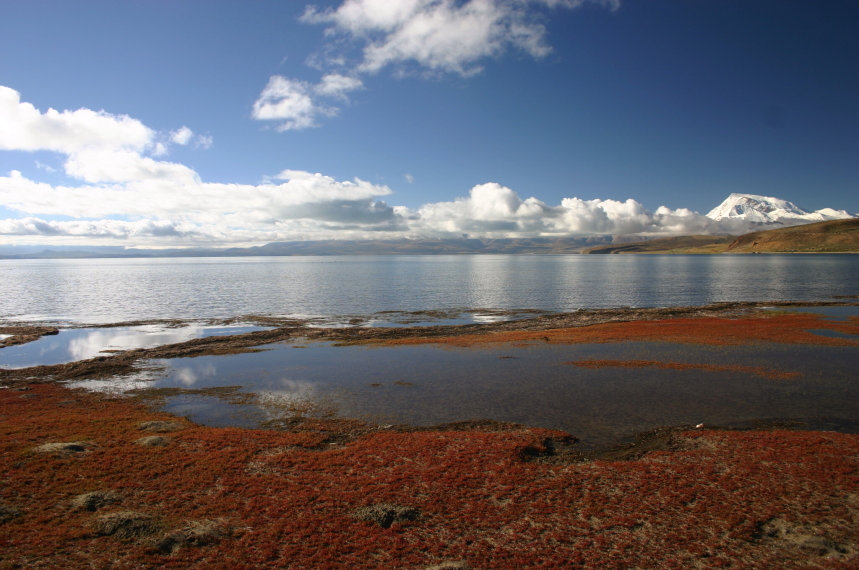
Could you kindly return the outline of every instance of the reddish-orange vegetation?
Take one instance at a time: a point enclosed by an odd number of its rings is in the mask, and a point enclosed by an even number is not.
[[[859,346],[859,340],[822,336],[808,331],[818,329],[824,329],[849,334],[859,335],[859,319],[852,317],[846,321],[833,321],[812,313],[786,314],[776,314],[735,319],[707,317],[641,321],[618,322],[579,327],[537,331],[506,331],[492,334],[440,337],[390,339],[370,342],[387,345],[404,345],[432,343],[466,347],[484,343],[544,342],[566,344],[620,342],[627,341],[661,341],[665,342],[722,345],[734,345],[762,342],[839,346]]]
[[[644,568],[858,568],[859,556],[859,436],[833,433],[776,431],[760,432],[694,431],[674,434],[670,451],[654,451],[637,460],[566,463],[538,457],[550,438],[564,438],[564,434],[541,429],[399,432],[380,430],[339,445],[326,442],[327,433],[311,425],[299,432],[207,428],[185,423],[185,429],[164,433],[167,446],[141,447],[141,421],[174,419],[129,400],[109,399],[44,383],[25,392],[0,389],[0,568],[176,568],[189,569],[314,568],[425,568],[447,561],[465,561],[472,569],[578,568],[611,569]],[[413,515],[385,528],[355,513],[364,506],[383,510],[397,504]],[[49,443],[80,442],[55,453],[33,451],[40,445]],[[98,491],[103,493],[73,500],[83,494]]]
[[[783,371],[762,367],[727,365],[695,364],[644,360],[580,360],[563,363],[586,368],[599,368],[612,367],[635,368],[652,367],[664,369],[683,370],[704,370],[718,372],[722,371],[731,372],[737,372],[757,375],[765,378],[778,379],[788,379],[798,377],[801,373]]]

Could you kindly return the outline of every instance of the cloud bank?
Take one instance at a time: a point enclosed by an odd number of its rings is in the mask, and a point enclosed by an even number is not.
[[[64,156],[63,169],[69,183],[56,185],[29,179],[16,169],[0,177],[0,206],[19,212],[20,217],[0,220],[0,240],[21,242],[108,243],[155,247],[246,245],[288,240],[344,238],[350,239],[463,237],[492,238],[607,234],[624,235],[663,235],[737,232],[742,222],[731,220],[717,222],[690,210],[660,207],[653,213],[635,201],[565,199],[553,207],[534,197],[523,199],[512,189],[496,183],[477,184],[465,197],[446,202],[428,203],[416,209],[390,205],[383,200],[392,195],[390,187],[361,180],[340,181],[324,174],[285,169],[257,185],[206,182],[189,166],[159,159],[162,147],[171,144],[191,145],[197,136],[185,126],[163,135],[130,117],[89,110],[40,112],[7,87],[0,87],[0,125],[0,150],[57,152]],[[335,93],[347,92],[354,84],[335,79],[316,87]]]
[[[348,101],[344,93],[363,87],[360,74],[375,74],[388,67],[395,67],[398,73],[421,73],[427,75],[450,73],[468,77],[483,71],[482,60],[499,56],[509,51],[518,51],[535,58],[542,58],[551,52],[541,9],[574,8],[590,3],[614,9],[619,8],[619,0],[468,0],[462,3],[451,0],[345,0],[339,7],[320,10],[314,6],[307,6],[300,20],[305,23],[326,25],[325,35],[332,40],[309,60],[313,67],[340,70],[324,76],[318,85],[277,75],[272,76],[253,106],[253,119],[277,121],[279,131],[303,129],[318,126],[317,116],[334,116],[339,110],[320,101],[332,97]],[[350,46],[359,45],[360,57],[350,58]]]

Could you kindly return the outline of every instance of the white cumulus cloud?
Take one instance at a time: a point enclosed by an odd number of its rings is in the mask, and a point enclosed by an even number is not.
[[[516,49],[538,58],[552,51],[546,40],[546,30],[533,6],[574,8],[583,4],[585,0],[470,0],[463,2],[448,0],[345,0],[338,8],[321,10],[309,5],[301,19],[308,24],[329,24],[328,34],[340,33],[363,43],[363,58],[358,67],[358,71],[374,73],[389,65],[412,62],[433,71],[450,72],[467,76],[481,71],[480,60],[499,55],[509,49]],[[619,0],[594,0],[601,4],[616,8]]]
[[[652,213],[635,200],[618,201],[612,200],[584,200],[577,198],[564,198],[559,206],[550,206],[534,197],[522,199],[512,190],[495,182],[474,186],[467,198],[424,205],[414,213],[411,223],[413,230],[423,235],[439,235],[458,236],[465,233],[473,237],[485,237],[489,238],[608,234],[623,235],[662,235],[721,232],[721,227],[708,218],[685,209],[673,210],[663,207]]]
[[[279,75],[272,76],[253,106],[252,115],[253,119],[279,122],[277,129],[281,131],[290,130],[299,130],[318,126],[315,119],[319,116],[334,116],[340,110],[336,107],[328,106],[319,101],[320,97],[335,98],[348,102],[347,92],[363,88],[363,83],[358,78],[337,74],[330,74],[323,77],[320,83],[315,85],[308,82],[284,77]]]
[[[186,126],[184,126],[179,129],[171,133],[170,137],[173,142],[180,145],[187,145],[192,139],[194,134],[192,130]]]
[[[336,115],[340,109],[321,102],[320,97],[348,101],[347,93],[364,87],[359,75],[376,73],[388,66],[399,66],[402,74],[409,63],[430,74],[453,73],[468,77],[483,70],[481,60],[499,56],[509,50],[518,50],[536,58],[544,57],[552,50],[546,40],[546,29],[542,21],[544,15],[534,7],[573,9],[589,2],[617,8],[620,0],[467,0],[463,2],[452,0],[346,0],[337,7],[321,10],[309,5],[299,20],[311,24],[327,24],[326,35],[345,37],[348,41],[332,41],[309,59],[311,67],[348,70],[344,73],[328,73],[317,84],[278,75],[272,76],[253,106],[252,117],[257,120],[276,121],[278,131],[307,129],[318,126],[318,117]],[[360,61],[350,61],[345,46],[360,44],[362,53]]]
[[[47,150],[70,154],[87,149],[112,148],[142,151],[148,148],[152,143],[155,133],[140,122],[125,115],[113,115],[105,112],[86,109],[59,112],[51,108],[43,114],[31,104],[20,101],[20,94],[9,87],[0,86],[0,150],[21,150],[26,151]]]
[[[312,86],[306,82],[276,75],[271,77],[268,83],[253,106],[252,117],[258,120],[279,121],[278,130],[299,130],[317,126],[315,119],[319,115],[331,116],[337,113],[336,108],[326,107],[318,104],[314,101]]]
[[[670,235],[700,233],[739,233],[750,228],[746,222],[735,220],[716,221],[689,210],[661,207],[652,212],[634,200],[585,200],[574,197],[552,206],[535,197],[522,198],[513,189],[494,182],[474,186],[465,198],[426,204],[415,209],[389,204],[384,200],[393,193],[389,187],[358,179],[338,180],[325,174],[286,169],[258,184],[236,184],[204,181],[191,167],[152,157],[158,134],[133,118],[88,110],[40,112],[20,99],[16,92],[0,86],[0,97],[6,118],[14,128],[14,135],[0,128],[4,149],[60,152],[66,175],[74,180],[61,185],[32,180],[15,169],[0,178],[0,206],[20,212],[20,217],[0,220],[0,236],[13,236],[46,242],[82,243],[94,240],[156,246],[252,244],[289,240],[342,238],[347,239],[441,237],[469,236],[488,238],[610,234],[619,235]],[[329,93],[341,93],[360,87],[339,78],[328,80]],[[171,132],[172,143],[192,144],[196,136],[186,128]]]
[[[323,96],[334,97],[342,99],[346,99],[347,92],[363,88],[363,84],[361,80],[355,77],[338,74],[329,74],[324,76],[319,84],[314,87],[316,93]]]

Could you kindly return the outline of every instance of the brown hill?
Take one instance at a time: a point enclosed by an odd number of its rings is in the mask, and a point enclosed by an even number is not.
[[[786,252],[817,253],[859,253],[859,219],[847,219],[822,222],[751,233],[738,237],[727,249],[728,253]]]
[[[719,236],[693,235],[691,236],[684,236],[661,238],[640,242],[602,245],[585,250],[583,254],[629,254],[656,253],[663,254],[670,253],[674,254],[695,253],[720,253],[725,252],[736,236]]]

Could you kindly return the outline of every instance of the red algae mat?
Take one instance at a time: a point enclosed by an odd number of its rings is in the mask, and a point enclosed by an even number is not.
[[[597,343],[635,341],[657,341],[675,343],[720,345],[739,345],[764,342],[834,346],[859,346],[859,340],[821,336],[808,331],[824,329],[847,334],[859,335],[859,318],[853,317],[844,321],[835,321],[812,313],[763,315],[736,319],[709,317],[668,319],[664,320],[617,322],[580,327],[537,331],[506,331],[488,335],[466,335],[462,336],[390,339],[372,342],[376,344],[393,345],[423,344],[430,343],[464,347],[488,343],[510,343],[539,341],[557,343]]]
[[[635,460],[574,463],[548,453],[566,434],[540,429],[399,432],[380,430],[337,444],[321,424],[290,432],[199,427],[125,399],[114,399],[43,383],[26,391],[0,390],[0,568],[180,568],[184,569],[319,568],[467,568],[478,569],[591,568],[598,569],[795,568],[856,569],[859,565],[859,436],[834,433],[777,431],[739,432],[700,430],[673,433],[664,451],[652,451]],[[140,431],[141,421],[173,421],[177,430],[162,434]],[[392,514],[381,525],[357,514],[387,510]],[[144,436],[165,438],[152,448],[135,443]],[[99,491],[104,501],[81,501],[80,495]],[[40,447],[47,443],[74,443],[69,446]]]

